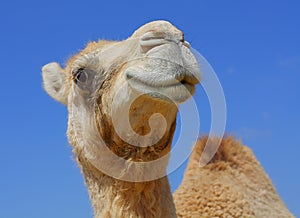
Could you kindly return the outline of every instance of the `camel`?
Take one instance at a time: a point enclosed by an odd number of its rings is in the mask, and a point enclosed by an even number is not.
[[[207,166],[200,168],[197,161],[205,139],[200,139],[196,144],[182,184],[175,193],[173,198],[166,173],[173,136],[175,130],[178,105],[188,100],[195,93],[195,86],[202,80],[197,61],[191,52],[189,43],[185,41],[183,33],[167,21],[154,21],[144,25],[135,31],[128,39],[121,41],[106,41],[90,42],[82,51],[70,58],[64,69],[57,63],[46,64],[42,69],[43,84],[46,91],[51,97],[68,107],[68,126],[67,135],[79,166],[83,174],[93,208],[95,217],[265,217],[271,214],[280,217],[293,217],[278,196],[271,182],[249,149],[230,139],[223,139],[220,150]]]

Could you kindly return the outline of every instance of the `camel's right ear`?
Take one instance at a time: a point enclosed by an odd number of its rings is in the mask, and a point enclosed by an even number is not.
[[[66,87],[66,77],[62,69],[59,64],[54,62],[55,63],[50,63],[44,66],[43,66],[42,70],[43,84],[44,88],[46,91],[51,97],[65,105],[67,105],[67,101],[68,95]]]

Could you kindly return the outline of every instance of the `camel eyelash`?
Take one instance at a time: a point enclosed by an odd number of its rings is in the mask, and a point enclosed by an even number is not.
[[[83,83],[87,81],[88,79],[88,75],[84,68],[80,68],[72,72],[72,80],[77,84],[79,82]]]

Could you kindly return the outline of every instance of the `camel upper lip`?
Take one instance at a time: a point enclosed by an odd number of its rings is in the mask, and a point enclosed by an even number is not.
[[[129,71],[128,72],[127,70],[126,75],[127,80],[133,80],[142,84],[153,87],[167,87],[179,85],[189,85],[193,86],[199,83],[199,80],[194,76],[190,73],[184,72],[180,74],[174,75],[168,75],[156,77],[154,76],[150,76],[144,77],[144,75],[140,75],[140,74]]]
[[[137,77],[134,77],[129,74],[128,76],[127,74],[127,80],[130,86],[137,90],[141,92],[149,95],[155,98],[170,101],[168,100],[174,101],[178,103],[181,103],[185,101],[191,97],[194,93],[196,88],[195,87],[196,83],[191,83],[184,79],[178,80],[175,79],[171,80],[166,80],[164,84],[157,84],[147,80],[143,80]]]

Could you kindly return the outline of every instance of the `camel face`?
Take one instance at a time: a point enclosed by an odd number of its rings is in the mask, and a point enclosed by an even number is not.
[[[197,62],[190,50],[190,46],[184,39],[183,33],[167,21],[156,21],[147,24],[135,31],[131,37],[123,41],[107,41],[91,42],[83,51],[71,58],[64,70],[56,63],[51,63],[43,67],[44,87],[50,96],[68,106],[69,115],[68,136],[70,142],[75,148],[80,149],[90,157],[100,157],[99,148],[96,144],[104,144],[118,156],[139,161],[147,161],[159,158],[169,152],[176,121],[177,106],[190,98],[195,91],[195,85],[201,80]]]
[[[200,217],[293,217],[283,203],[277,194],[275,188],[250,150],[238,142],[234,142],[231,138],[223,139],[219,150],[207,165],[199,168],[202,155],[206,148],[208,137],[199,140],[195,145],[183,182],[174,195],[175,206],[166,174],[172,139],[176,123],[177,105],[187,100],[195,92],[195,86],[200,80],[197,61],[191,52],[189,44],[183,39],[183,33],[166,21],[157,21],[146,24],[133,33],[131,37],[123,41],[102,41],[89,43],[83,51],[71,58],[64,69],[57,63],[51,63],[43,67],[42,72],[45,89],[50,96],[68,107],[68,138],[84,176],[94,211],[94,217],[178,217]]]
[[[125,71],[125,75],[130,86],[141,92],[148,93],[154,97],[166,100],[168,98],[177,103],[181,103],[187,100],[195,92],[195,84],[199,83],[200,75],[197,62],[189,49],[190,45],[185,40],[182,32],[167,22],[159,21],[161,22],[153,22],[145,25],[136,31],[130,39],[139,38],[140,56],[138,61],[133,61]]]

